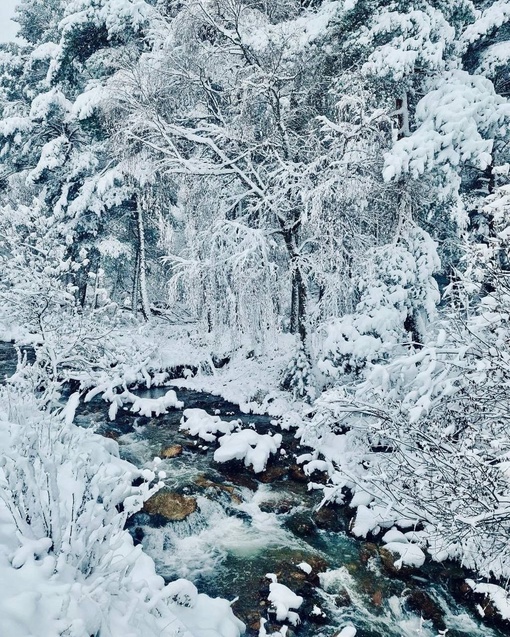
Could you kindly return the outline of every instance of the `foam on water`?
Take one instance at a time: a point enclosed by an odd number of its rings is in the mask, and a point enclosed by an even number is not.
[[[183,521],[170,523],[161,528],[144,527],[145,536],[143,542],[144,547],[150,555],[154,557],[163,576],[167,578],[184,577],[192,579],[207,579],[216,574],[219,567],[228,555],[239,557],[253,557],[270,547],[285,547],[300,546],[294,536],[281,527],[278,517],[274,514],[262,512],[256,502],[245,502],[235,507],[243,516],[238,517],[227,513],[221,503],[197,496],[198,510]]]

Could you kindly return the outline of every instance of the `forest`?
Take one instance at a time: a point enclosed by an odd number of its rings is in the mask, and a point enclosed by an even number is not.
[[[510,0],[18,0],[18,40],[0,45],[0,637],[413,637],[498,637],[510,633]]]

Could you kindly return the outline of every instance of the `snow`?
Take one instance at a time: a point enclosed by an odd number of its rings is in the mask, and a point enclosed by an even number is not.
[[[152,487],[143,478],[154,480],[154,473],[148,470],[141,472],[128,463],[119,459],[117,444],[71,424],[77,401],[76,394],[62,416],[39,411],[35,399],[2,389],[0,393],[1,409],[7,408],[9,413],[0,413],[0,446],[2,454],[0,481],[2,496],[0,507],[0,634],[12,637],[51,637],[64,634],[82,637],[103,633],[116,637],[136,636],[151,637],[239,637],[245,626],[234,617],[228,600],[212,599],[198,591],[191,582],[180,580],[167,584],[156,574],[154,563],[132,540],[124,525],[127,515],[140,509],[144,501],[160,487],[157,483]],[[142,479],[139,487],[132,486],[135,479]]]
[[[388,531],[383,535],[382,540],[386,544],[398,542],[404,544],[408,543],[408,539],[406,535],[394,527]],[[352,501],[351,504],[352,507]]]
[[[359,505],[357,508],[356,515],[352,529],[353,534],[359,537],[367,537],[369,532],[378,533],[381,525],[386,518],[386,510],[381,507],[375,506],[368,507],[364,505]]]
[[[282,434],[259,434],[251,429],[244,429],[235,433],[222,436],[219,440],[220,447],[214,452],[214,460],[221,463],[230,461],[235,459],[244,461],[245,466],[252,466],[255,473],[264,471],[270,456],[277,453],[282,441]]]
[[[185,404],[178,400],[174,390],[168,390],[164,396],[155,399],[145,398],[141,398],[134,395],[127,391],[121,395],[123,402],[132,402],[131,411],[147,417],[158,416],[166,412],[169,408],[181,409]]]
[[[312,571],[312,567],[307,563],[306,562],[302,562],[298,564],[298,568],[299,568],[304,572],[309,575]]]
[[[396,142],[392,150],[385,154],[384,178],[387,182],[408,173],[415,178],[442,165],[457,169],[461,164],[472,162],[483,170],[491,163],[492,137],[496,132],[510,117],[510,106],[507,101],[496,93],[490,80],[481,76],[473,76],[462,70],[456,70],[447,72],[435,80],[435,85],[419,102],[416,109],[417,128],[411,135]]]
[[[503,620],[510,620],[510,593],[500,586],[494,584],[484,583],[477,583],[471,579],[467,579],[466,582],[474,592],[484,595],[487,595]]]
[[[271,602],[271,607],[276,614],[276,620],[280,622],[288,620],[291,624],[295,625],[299,623],[299,616],[293,610],[299,609],[303,602],[303,597],[297,595],[286,586],[277,582],[276,574],[267,574],[266,577],[273,580],[269,586],[269,594],[267,599]]]
[[[421,567],[425,561],[425,554],[419,546],[398,540],[386,543],[383,548],[384,548],[393,553],[399,555],[399,559],[394,562],[395,567],[399,570],[402,566]]]
[[[489,5],[477,18],[473,23],[467,26],[462,35],[461,41],[465,48],[469,45],[484,37],[494,29],[497,29],[510,20],[510,2],[507,0],[497,0]]]
[[[355,627],[351,626],[346,626],[338,633],[337,637],[354,637],[357,633],[357,631]]]
[[[359,43],[372,47],[382,38],[390,41],[376,47],[363,67],[365,72],[378,76],[389,76],[398,81],[414,73],[417,66],[433,71],[442,70],[445,65],[445,52],[448,46],[455,38],[455,30],[445,19],[441,11],[426,5],[423,10],[396,11],[384,10],[376,13],[371,24],[364,29],[358,40]]]
[[[257,52],[261,53],[273,46],[282,47],[282,55],[286,58],[297,54],[323,35],[328,25],[338,14],[342,6],[340,1],[333,0],[323,4],[316,12],[308,12],[298,18],[277,24],[263,24],[263,15],[255,11],[252,16],[246,11],[247,16],[242,24],[241,35],[243,45],[248,46]]]
[[[97,108],[104,102],[107,97],[107,93],[101,84],[95,82],[88,86],[86,90],[77,97],[72,108],[72,114],[79,120],[83,120],[91,117]]]
[[[197,436],[208,442],[215,442],[218,434],[231,434],[239,425],[239,421],[223,421],[218,415],[210,415],[204,410],[196,408],[188,408],[183,411],[183,417],[180,425],[180,429],[188,432],[193,436]]]

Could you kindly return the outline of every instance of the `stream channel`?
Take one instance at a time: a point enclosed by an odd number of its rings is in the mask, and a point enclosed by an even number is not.
[[[185,408],[200,408],[225,420],[241,420],[243,428],[254,427],[258,433],[281,432],[286,454],[270,461],[264,474],[255,474],[237,461],[221,464],[214,462],[213,455],[216,445],[192,437],[179,429],[183,410],[174,409],[156,418],[141,417],[122,409],[113,423],[108,420],[108,405],[99,398],[80,406],[75,422],[118,441],[121,456],[139,467],[152,466],[155,456],[163,458],[158,468],[166,472],[164,495],[130,519],[129,530],[134,538],[155,561],[158,573],[169,581],[182,577],[192,580],[200,592],[233,600],[233,610],[246,624],[248,637],[259,636],[260,617],[268,620],[265,626],[268,635],[280,628],[267,600],[270,582],[266,574],[275,573],[279,581],[305,599],[299,611],[301,623],[288,629],[287,637],[333,637],[350,624],[357,629],[356,637],[432,637],[446,633],[448,637],[501,637],[509,632],[503,628],[488,627],[462,599],[462,586],[466,573],[453,564],[439,564],[428,561],[420,570],[406,569],[396,572],[388,558],[376,543],[351,537],[348,532],[349,519],[354,513],[347,507],[319,507],[321,491],[307,489],[307,479],[295,463],[294,455],[306,452],[294,438],[292,432],[282,432],[270,417],[241,413],[237,406],[212,395],[174,387]],[[0,378],[13,373],[17,359],[12,345],[0,343]],[[155,399],[169,390],[165,388],[136,391],[137,395]]]

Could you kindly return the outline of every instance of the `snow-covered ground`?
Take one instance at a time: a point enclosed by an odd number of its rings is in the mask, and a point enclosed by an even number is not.
[[[244,630],[244,624],[234,617],[229,602],[199,593],[191,581],[179,580],[166,585],[156,573],[153,561],[134,542],[124,527],[127,516],[140,509],[146,499],[158,489],[163,475],[151,470],[140,471],[118,457],[118,444],[72,424],[77,396],[73,396],[61,414],[41,412],[35,398],[8,388],[0,391],[0,582],[0,635],[7,637],[58,637],[65,634],[74,637],[107,634],[113,637],[238,637]],[[140,486],[132,486],[136,479]]]

